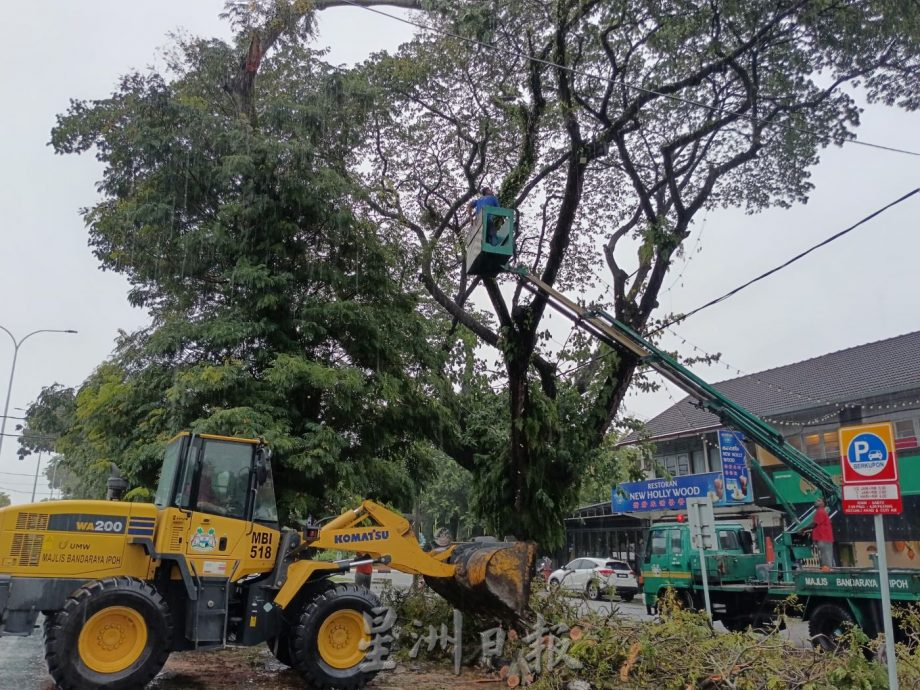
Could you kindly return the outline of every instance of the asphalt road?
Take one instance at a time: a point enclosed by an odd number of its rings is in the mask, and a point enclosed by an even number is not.
[[[46,690],[54,687],[45,665],[42,630],[40,626],[28,637],[5,637],[0,640],[0,683],[5,688],[20,690]]]
[[[31,637],[5,637],[0,640],[0,688],[20,690],[50,690],[54,687],[45,667],[42,631],[39,620],[39,624]],[[601,613],[609,613],[614,608],[619,615],[636,620],[650,620],[640,596],[628,603],[616,600],[612,601],[588,601],[578,594],[581,604]],[[372,588],[379,591],[384,582],[391,582],[393,586],[401,589],[408,587],[412,580],[411,576],[400,573],[375,574]],[[784,638],[803,646],[808,644],[807,624],[795,623],[781,633]],[[720,623],[716,623],[716,630],[724,630]]]

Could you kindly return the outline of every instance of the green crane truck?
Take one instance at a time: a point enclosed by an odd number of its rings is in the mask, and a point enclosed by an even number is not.
[[[702,607],[702,568],[706,567],[713,617],[732,630],[771,621],[776,605],[794,593],[804,605],[803,616],[816,643],[831,646],[848,622],[859,626],[872,638],[883,629],[877,568],[836,568],[828,572],[799,565],[813,554],[804,530],[811,525],[813,510],[800,517],[781,496],[768,475],[756,461],[751,465],[777,498],[788,516],[788,527],[772,541],[776,559],[767,563],[767,544],[761,526],[751,532],[742,524],[716,523],[717,549],[707,551],[702,564],[697,550],[691,546],[689,526],[685,523],[662,523],[651,527],[641,568],[643,596],[650,611],[666,588],[672,588],[687,606]],[[583,308],[522,268],[507,269],[531,292],[545,294],[550,305],[585,331],[615,349],[629,353],[693,396],[701,407],[717,416],[725,426],[741,432],[813,485],[823,497],[830,513],[841,508],[841,491],[824,468],[783,440],[783,436],[754,414],[729,399],[660,349],[604,310]],[[920,602],[920,569],[898,569],[888,571],[892,602]]]
[[[795,593],[804,606],[803,617],[809,624],[809,632],[816,644],[831,648],[847,623],[857,624],[870,637],[875,637],[883,628],[877,570],[864,568],[836,568],[826,571],[806,567],[784,572],[766,561],[766,544],[762,528],[757,528],[755,537],[743,524],[716,522],[715,549],[705,551],[705,558],[713,618],[721,621],[730,630],[745,629],[748,625],[761,626],[772,621],[776,606]],[[685,523],[656,523],[650,528],[642,565],[642,588],[647,608],[652,609],[668,587],[673,589],[679,601],[690,607],[701,608],[703,599],[701,560],[698,550],[692,546],[689,526]],[[920,602],[920,570],[894,569],[888,571],[892,603]],[[811,556],[811,548],[802,544],[792,543],[788,549],[802,559]],[[756,553],[753,547],[755,540],[760,548]]]

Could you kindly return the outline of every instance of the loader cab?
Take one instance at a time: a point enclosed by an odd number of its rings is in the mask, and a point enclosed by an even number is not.
[[[260,440],[207,435],[183,433],[171,440],[167,447],[154,503],[160,508],[176,507],[181,509],[273,525],[277,525],[278,519],[269,450]]]

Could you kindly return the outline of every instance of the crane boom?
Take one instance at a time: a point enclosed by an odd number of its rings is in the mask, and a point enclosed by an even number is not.
[[[840,489],[825,470],[812,459],[786,442],[782,435],[750,411],[728,398],[665,352],[658,348],[634,330],[604,310],[584,307],[571,300],[532,274],[525,267],[513,267],[506,269],[518,278],[529,291],[544,295],[552,307],[568,318],[578,327],[613,348],[623,347],[640,360],[695,398],[700,406],[718,417],[723,424],[738,430],[777,458],[785,465],[813,484],[824,497],[829,507],[838,508],[841,500]],[[789,513],[792,508],[780,498]]]

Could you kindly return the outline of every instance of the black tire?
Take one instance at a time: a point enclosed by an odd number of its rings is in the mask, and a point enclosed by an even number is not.
[[[696,610],[696,608],[692,593],[688,590],[684,589],[674,589],[674,604],[677,608],[692,611]],[[656,601],[660,602],[666,598],[668,590],[663,589],[658,592]],[[658,614],[663,619],[667,617],[667,614],[663,612],[659,602],[656,606]]]
[[[62,609],[47,620],[45,627],[45,656],[50,673],[61,690],[131,690],[144,687],[161,669],[169,655],[172,645],[172,619],[165,601],[152,586],[141,580],[129,577],[114,577],[85,584],[66,600]],[[121,650],[122,657],[117,656],[119,647],[130,645]],[[104,665],[112,665],[112,670],[105,669]]]
[[[290,645],[291,641],[289,633],[286,631],[280,634],[275,638],[268,639],[266,643],[276,660],[288,667],[293,667],[294,663]]]
[[[559,591],[561,585],[558,579],[550,579],[548,582],[548,590],[555,593]]]
[[[750,619],[747,617],[730,617],[721,619],[722,624],[729,632],[745,632],[751,625]]]
[[[586,587],[585,593],[588,599],[597,600],[601,599],[601,589],[596,581],[592,580],[593,581],[589,581]]]
[[[629,603],[633,601],[635,597],[635,594],[630,593],[628,594],[624,594],[620,595],[621,600],[625,603]]]
[[[354,690],[362,687],[376,675],[377,670],[361,670],[365,655],[357,647],[358,639],[367,639],[362,632],[356,636],[356,620],[365,613],[370,614],[380,603],[376,596],[366,589],[350,584],[343,584],[319,593],[305,605],[299,623],[292,631],[290,648],[293,658],[293,664],[310,686],[321,689]],[[343,625],[324,631],[323,626],[328,620],[333,627],[344,618]],[[337,634],[340,639],[332,640],[332,636]],[[321,634],[329,636],[321,641]],[[382,658],[387,659],[388,651]]]
[[[809,618],[809,633],[813,645],[830,652],[836,651],[840,641],[840,637],[845,633],[847,628],[855,624],[854,618],[849,610],[836,603],[825,603],[816,607],[812,612]]]

